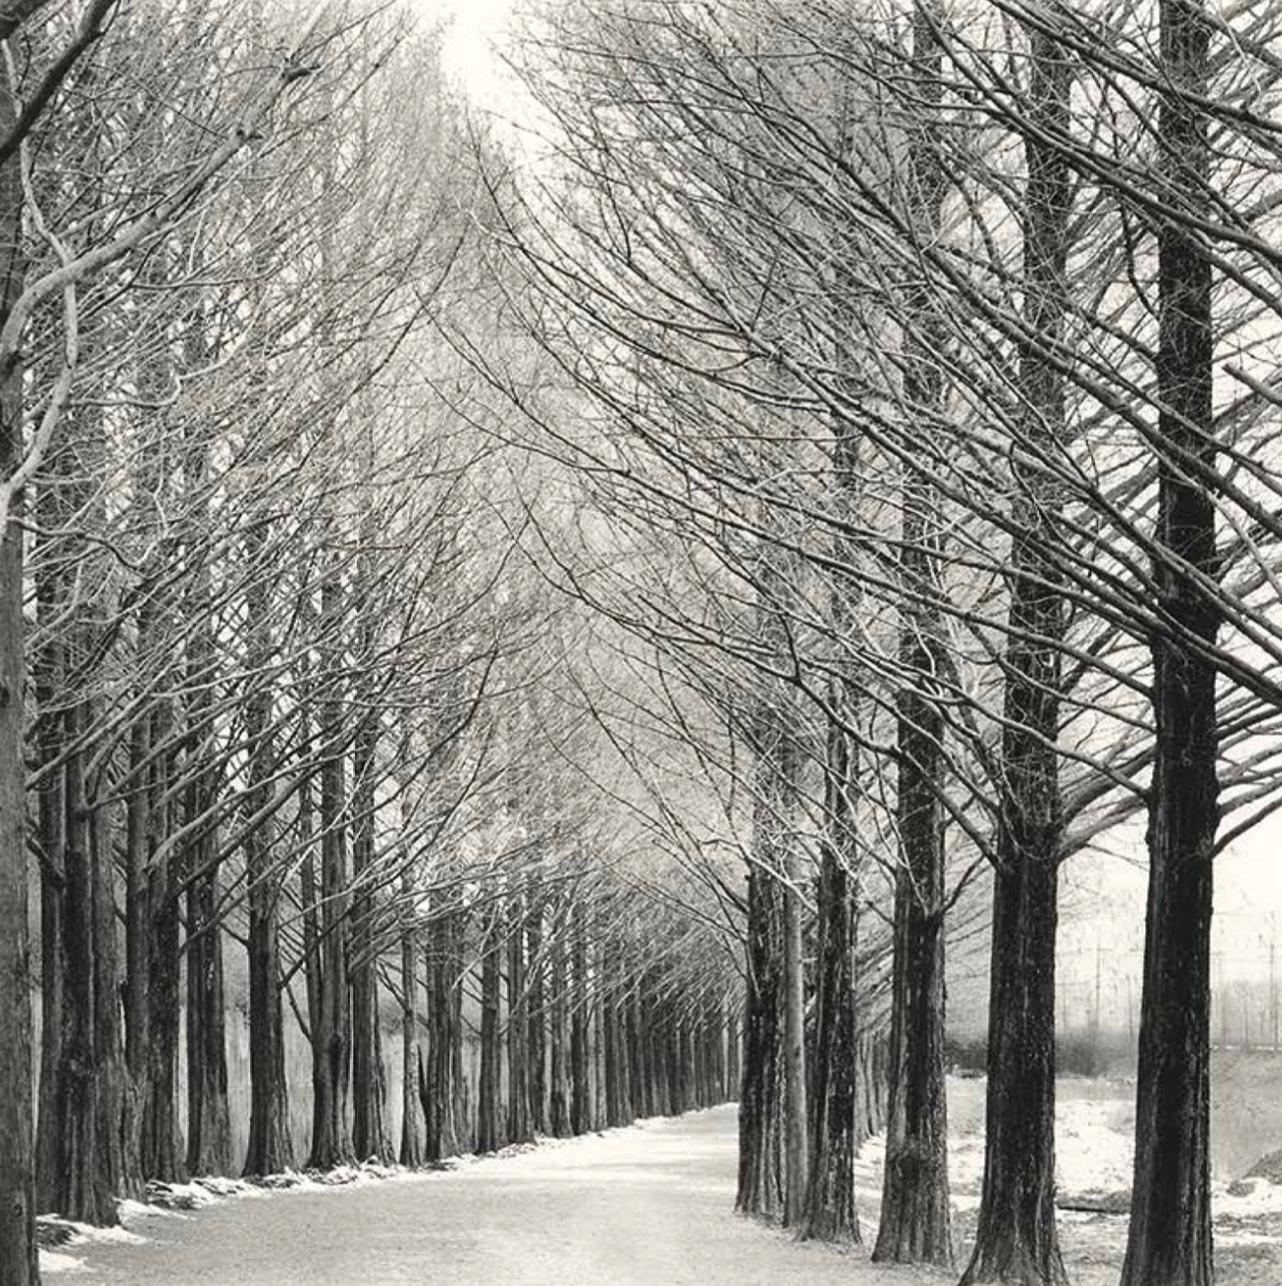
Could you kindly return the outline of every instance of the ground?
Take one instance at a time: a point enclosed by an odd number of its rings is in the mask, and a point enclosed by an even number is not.
[[[846,1253],[813,1244],[798,1245],[786,1234],[732,1214],[736,1161],[736,1110],[729,1106],[462,1165],[456,1171],[374,1178],[363,1174],[355,1183],[228,1197],[189,1212],[159,1212],[129,1205],[123,1233],[80,1239],[45,1259],[50,1281],[78,1286],[370,1286],[431,1282],[436,1286],[707,1286],[885,1286],[956,1280],[954,1275],[872,1267],[863,1248]],[[1122,1082],[1062,1082],[1058,1125],[1061,1192],[1070,1197],[1116,1197],[1128,1181],[1133,1088]],[[1229,1192],[1227,1174],[1215,1186],[1218,1286],[1272,1286],[1282,1280],[1282,1189],[1258,1179]],[[953,1081],[950,1086],[951,1160],[959,1251],[973,1231],[982,1156],[983,1081]],[[1064,1212],[1062,1230],[1070,1275],[1077,1286],[1114,1286],[1124,1243],[1125,1216]],[[863,1150],[857,1179],[865,1236],[875,1235],[881,1155],[876,1139]]]

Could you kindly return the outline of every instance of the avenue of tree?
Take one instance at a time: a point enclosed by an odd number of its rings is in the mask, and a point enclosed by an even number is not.
[[[853,1162],[866,1135],[885,1129],[887,1164],[874,1260],[955,1269],[963,1283],[1064,1283],[1055,1212],[1056,951],[1061,863],[1146,820],[1149,872],[1133,1191],[1122,1286],[1210,1286],[1209,953],[1214,855],[1282,803],[1282,388],[1277,384],[1278,16],[1265,0],[804,0],[558,0],[527,10],[508,65],[524,128],[488,129],[442,75],[440,35],[399,2],[0,0],[0,521],[0,1282],[35,1283],[37,1213],[107,1224],[146,1183],[395,1159],[406,1165],[738,1099],[739,1209],[823,1241],[861,1242]],[[957,1262],[947,1156],[945,964],[951,941],[979,927],[991,944],[985,1169],[975,1245]],[[244,1020],[249,1040],[247,1143],[235,1153],[229,1027]],[[399,1138],[386,1083],[390,1023],[400,1043]],[[312,1108],[306,1139],[289,1119],[302,1079]]]

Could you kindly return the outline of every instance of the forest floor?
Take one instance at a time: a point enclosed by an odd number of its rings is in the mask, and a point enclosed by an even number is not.
[[[124,1210],[124,1229],[80,1238],[42,1259],[50,1280],[76,1286],[377,1286],[430,1281],[436,1286],[710,1286],[729,1282],[739,1286],[877,1286],[955,1280],[955,1275],[871,1266],[864,1247],[846,1253],[814,1244],[798,1245],[786,1233],[737,1217],[732,1212],[736,1166],[736,1109],[729,1106],[462,1164],[456,1171],[369,1177],[341,1186],[314,1185],[212,1201],[196,1211],[162,1212],[131,1204]],[[1120,1081],[1063,1081],[1058,1124],[1061,1198],[1104,1205],[1124,1194],[1129,1179],[1132,1088]],[[1237,1184],[1232,1195],[1225,1175],[1216,1182],[1217,1281],[1223,1286],[1273,1286],[1282,1279],[1282,1187],[1259,1179]],[[982,1158],[983,1081],[951,1081],[951,1168],[959,1253],[973,1233]],[[1061,1229],[1070,1276],[1077,1286],[1114,1286],[1124,1245],[1125,1215],[1062,1210]],[[875,1236],[881,1161],[879,1140],[871,1140],[861,1155],[857,1179],[865,1237]]]

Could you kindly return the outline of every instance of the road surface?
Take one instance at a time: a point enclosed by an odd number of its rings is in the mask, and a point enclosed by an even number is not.
[[[409,1282],[444,1286],[759,1286],[851,1286],[852,1271],[860,1286],[942,1279],[900,1270],[891,1277],[828,1247],[794,1244],[786,1234],[733,1215],[737,1123],[731,1106],[481,1161],[455,1172],[433,1173],[322,1191],[306,1190],[230,1199],[186,1215],[165,1214],[130,1219],[130,1227],[144,1242],[75,1244],[67,1250],[83,1267],[46,1276],[56,1286],[378,1286]]]

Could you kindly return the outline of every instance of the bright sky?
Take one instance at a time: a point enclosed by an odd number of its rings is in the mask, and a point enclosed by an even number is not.
[[[451,25],[443,51],[447,69],[458,77],[478,106],[501,111],[510,94],[506,86],[502,68],[491,49],[491,42],[503,36],[513,8],[513,0],[411,0],[411,4],[430,20],[445,17]]]

